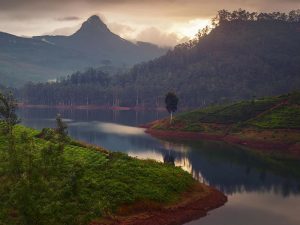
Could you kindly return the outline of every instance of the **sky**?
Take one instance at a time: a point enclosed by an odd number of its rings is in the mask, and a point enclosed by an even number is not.
[[[107,24],[111,31],[126,39],[151,42],[163,46],[172,46],[192,38],[199,30],[210,24],[210,19],[216,15],[217,11],[221,9],[234,10],[240,8],[261,12],[280,11],[287,12],[294,9],[300,9],[300,0],[0,0],[0,31],[22,36],[31,36],[49,34],[54,35],[58,34],[69,35],[75,32],[86,19],[93,15],[99,15],[103,21]]]

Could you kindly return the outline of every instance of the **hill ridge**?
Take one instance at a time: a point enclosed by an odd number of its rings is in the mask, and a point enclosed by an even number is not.
[[[40,81],[46,82],[79,70],[82,70],[89,67],[103,67],[108,64],[113,67],[127,69],[134,64],[160,56],[166,52],[166,49],[161,48],[153,44],[135,44],[120,37],[109,30],[107,26],[99,17],[94,15],[87,19],[82,25],[80,29],[70,36],[56,35],[52,35],[35,36],[31,38],[26,38],[6,33],[0,33],[0,73],[1,83],[10,86],[21,85],[29,81]]]

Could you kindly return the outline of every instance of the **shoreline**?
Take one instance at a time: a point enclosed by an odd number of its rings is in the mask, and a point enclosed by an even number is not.
[[[227,203],[228,199],[223,193],[215,188],[196,181],[195,185],[180,195],[180,199],[172,204],[166,205],[162,205],[158,203],[148,202],[138,202],[131,205],[121,207],[117,212],[117,215],[113,214],[112,218],[103,218],[90,222],[89,225],[165,225],[181,225],[201,218],[207,216],[208,212],[221,207]],[[79,144],[85,147],[93,148],[97,151],[103,152],[106,154],[111,151],[97,147],[98,146],[80,141],[75,141]],[[208,192],[210,192],[204,196],[202,194]]]
[[[112,210],[106,212],[113,212],[112,214],[108,213],[106,217],[96,218],[87,224],[92,225],[176,225],[180,225],[207,215],[208,211],[223,206],[228,200],[226,196],[221,192],[214,188],[198,182],[195,180],[187,183],[185,182],[181,185],[189,185],[183,190],[174,188],[180,180],[186,176],[192,177],[186,172],[177,172],[172,169],[174,173],[170,183],[168,183],[169,187],[172,191],[166,191],[165,194],[173,194],[174,198],[167,199],[168,203],[165,203],[156,198],[144,197],[136,199],[136,202],[127,201],[128,203],[119,204],[116,212]],[[100,152],[106,155],[110,163],[116,163],[107,169],[116,168],[118,172],[120,163],[128,158],[123,158],[117,152],[116,154],[100,147],[90,144],[74,140],[67,142],[64,149],[65,157],[71,156],[67,162],[68,168],[73,161],[77,167],[79,161],[86,161],[78,159],[90,159],[92,155],[94,159],[100,156],[95,152]],[[16,135],[20,135],[31,130],[30,135],[34,138],[33,140],[39,139],[41,144],[49,144],[43,138],[37,130],[29,128],[19,125]],[[147,160],[137,159],[127,156],[135,161],[140,160],[139,164],[127,164],[128,167],[131,167],[129,171],[143,170],[143,165],[147,167]],[[97,174],[99,167],[98,163],[88,168],[88,173],[92,172]],[[164,180],[156,184],[159,186],[166,186]],[[86,180],[94,185],[94,175],[92,181]],[[92,193],[94,189],[90,188],[88,192]],[[75,162],[74,159],[74,155],[79,154],[80,157],[75,156]],[[154,169],[154,174],[160,170]],[[18,139],[20,141],[15,144],[24,144]],[[49,141],[55,143],[54,138]],[[151,164],[146,168],[153,168]],[[142,175],[143,179],[149,175]],[[132,175],[131,183],[135,179]],[[143,160],[146,164],[140,164]],[[84,169],[84,164],[80,169]],[[39,149],[43,149],[41,145]],[[173,190],[177,190],[176,194]],[[146,200],[148,199],[156,199],[154,200]]]
[[[161,111],[165,111],[165,109],[163,108],[149,108],[141,106],[135,106],[131,107],[123,106],[100,105],[34,105],[30,104],[18,103],[18,108],[22,108],[24,109],[28,108],[33,109],[72,109],[91,110],[104,110],[123,111],[127,111],[131,110],[138,111],[145,111],[150,110]]]
[[[174,204],[163,206],[153,206],[147,207],[139,205],[138,207],[144,209],[138,213],[131,213],[123,215],[117,215],[112,218],[107,218],[93,221],[88,225],[157,225],[179,225],[196,220],[207,215],[209,211],[218,208],[222,206],[226,203],[228,199],[223,193],[212,187],[204,185],[199,183],[194,186],[191,190],[182,194],[180,201]],[[209,193],[203,197],[203,186]],[[131,211],[126,209],[125,211]]]
[[[178,131],[162,130],[152,129],[148,127],[143,127],[146,128],[145,132],[156,138],[167,139],[188,140],[196,141],[203,140],[220,141],[225,142],[229,144],[232,144],[250,148],[250,150],[258,150],[262,152],[269,153],[280,153],[294,157],[300,158],[300,143],[287,143],[275,141],[263,140],[257,140],[245,139],[240,137],[236,135],[228,134],[219,134],[196,132],[182,131]]]

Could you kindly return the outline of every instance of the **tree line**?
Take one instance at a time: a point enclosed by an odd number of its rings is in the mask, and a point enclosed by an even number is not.
[[[278,21],[289,22],[293,23],[296,22],[300,22],[300,9],[290,11],[289,13],[277,12],[265,13],[267,12],[251,12],[241,9],[235,10],[231,12],[223,9],[224,10],[220,10],[215,18],[213,18],[213,24],[220,23],[236,21]]]

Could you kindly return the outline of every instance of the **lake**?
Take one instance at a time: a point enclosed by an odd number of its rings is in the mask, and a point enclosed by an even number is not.
[[[289,225],[300,225],[300,161],[285,162],[268,158],[262,154],[220,142],[203,141],[179,143],[159,140],[144,133],[143,129],[136,126],[167,116],[165,112],[108,111],[100,110],[68,110],[46,109],[20,109],[18,113],[22,119],[23,124],[36,129],[55,126],[55,117],[57,113],[61,114],[68,126],[69,133],[73,138],[98,145],[113,151],[125,152],[134,157],[153,159],[159,161],[171,161],[190,173],[198,180],[215,187],[225,193],[228,197],[228,201],[225,206],[210,212],[208,216],[189,223],[187,225]]]

